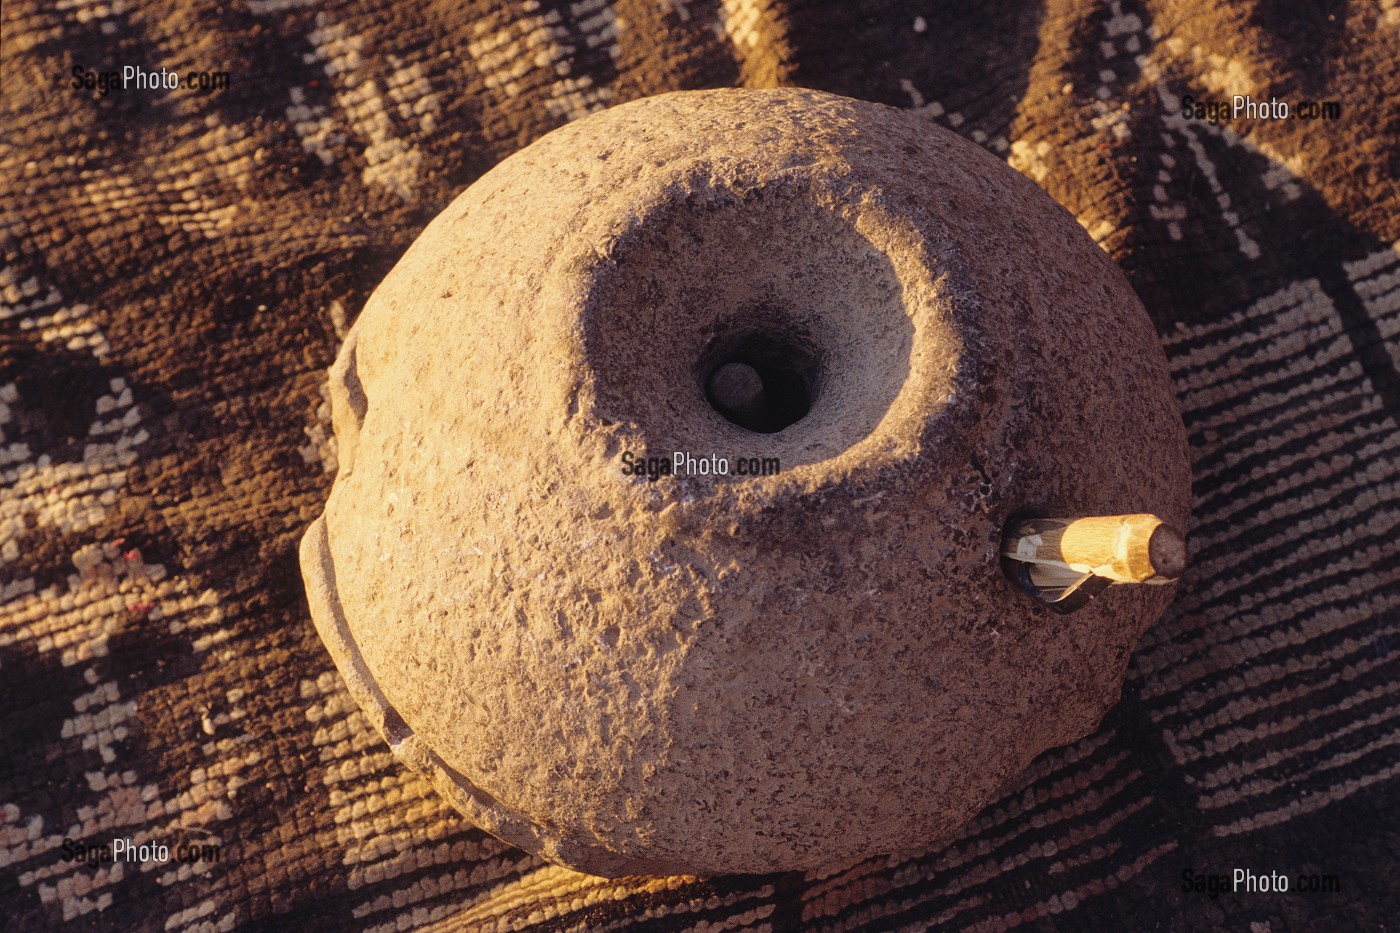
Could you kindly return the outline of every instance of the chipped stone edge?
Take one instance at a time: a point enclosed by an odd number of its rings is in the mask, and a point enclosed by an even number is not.
[[[382,691],[356,645],[341,608],[325,519],[319,516],[309,527],[301,541],[299,555],[312,620],[353,698],[387,742],[397,758],[428,779],[435,789],[476,826],[510,844],[585,873],[611,878],[639,874],[666,875],[691,874],[677,865],[653,860],[632,858],[600,847],[561,838],[496,799],[450,766],[416,736]]]

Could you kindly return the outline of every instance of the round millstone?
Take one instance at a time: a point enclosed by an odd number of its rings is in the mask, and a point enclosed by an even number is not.
[[[1190,477],[1185,435],[1155,331],[1123,276],[1066,211],[998,159],[913,114],[807,90],[680,92],[625,104],[564,126],[491,169],[434,220],[371,297],[332,369],[333,418],[342,464],[326,508],[303,540],[302,561],[313,619],[354,695],[397,752],[480,827],[553,861],[599,875],[797,870],[946,839],[1042,751],[1088,734],[1117,698],[1130,650],[1172,598],[1174,586],[1113,586],[1081,610],[1062,616],[1024,594],[999,569],[1002,530],[1018,517],[1150,513],[1186,528]],[[624,466],[678,455],[781,464],[778,472],[635,475]]]

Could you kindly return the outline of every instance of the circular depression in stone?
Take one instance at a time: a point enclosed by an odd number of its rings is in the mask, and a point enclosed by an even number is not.
[[[606,423],[630,426],[649,455],[666,456],[679,450],[698,455],[758,454],[780,456],[785,467],[817,462],[842,453],[873,433],[908,382],[914,333],[904,287],[889,256],[862,234],[850,209],[834,208],[797,183],[742,193],[711,189],[694,190],[662,202],[618,238],[609,259],[593,270],[584,319],[584,346],[594,390],[594,416]],[[760,384],[760,405],[745,396]]]

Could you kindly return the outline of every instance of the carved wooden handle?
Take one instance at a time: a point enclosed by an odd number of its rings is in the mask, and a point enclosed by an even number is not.
[[[1077,596],[1076,607],[1109,584],[1147,583],[1160,584],[1174,581],[1185,571],[1186,549],[1182,535],[1151,513],[1074,518],[1044,518],[1022,521],[1013,526],[1002,541],[1002,557],[1024,565],[1012,577],[1035,596],[1053,605]]]

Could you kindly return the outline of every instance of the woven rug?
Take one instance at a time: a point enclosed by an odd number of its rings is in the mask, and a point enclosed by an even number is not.
[[[0,213],[0,926],[14,930],[571,930],[1224,929],[1260,931],[1394,928],[1400,913],[1400,823],[1394,805],[1400,761],[1400,1],[1308,0],[915,3],[776,0],[529,0],[519,3],[105,0],[4,3]],[[394,758],[354,705],[309,623],[295,546],[326,496],[336,467],[322,385],[339,340],[373,288],[434,214],[494,163],[563,122],[622,101],[671,89],[738,85],[805,85],[905,107],[999,155],[1062,202],[1126,272],[1155,320],[1175,376],[1195,458],[1192,566],[1173,609],[1139,646],[1120,704],[1091,737],[1050,752],[946,845],[802,874],[604,881],[549,866],[470,827]],[[196,76],[191,88],[112,89],[125,68]],[[1236,868],[1288,878],[1287,893],[1220,892]],[[105,860],[115,842],[168,847],[168,860]],[[1288,113],[1221,114],[1237,95]]]

